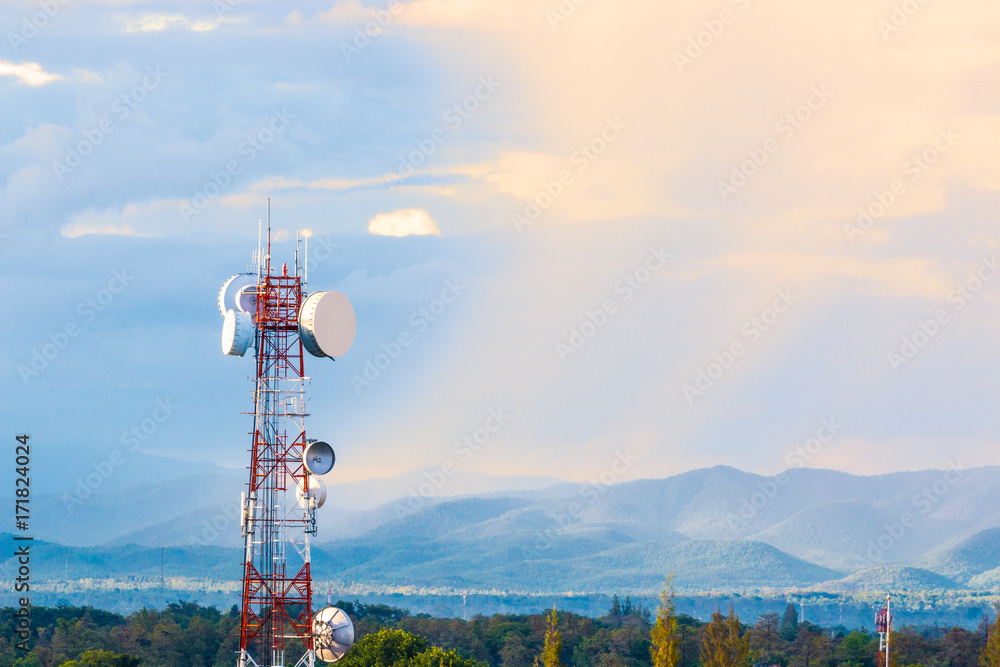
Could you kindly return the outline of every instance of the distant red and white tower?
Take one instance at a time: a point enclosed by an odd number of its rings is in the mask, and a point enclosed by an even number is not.
[[[305,418],[308,414],[308,378],[305,374],[304,350],[320,357],[343,355],[354,340],[355,314],[347,298],[336,292],[305,293],[305,252],[300,266],[298,249],[309,241],[297,238],[293,273],[283,263],[280,273],[272,274],[269,223],[266,252],[258,248],[251,271],[231,277],[219,293],[219,305],[224,317],[222,347],[225,354],[243,357],[252,342],[256,364],[252,439],[248,482],[242,497],[242,530],[244,541],[239,667],[286,667],[286,651],[293,651],[293,665],[313,667],[317,658],[332,662],[343,656],[353,643],[353,625],[344,612],[331,607],[313,615],[310,537],[316,533],[315,512],[325,501],[326,489],[320,477],[332,469],[335,455],[328,443],[306,439]]]
[[[890,649],[890,642],[892,626],[892,617],[890,609],[890,595],[887,594],[886,601],[886,606],[877,613],[876,618],[876,630],[879,634],[880,640],[878,656],[876,662],[876,667],[890,667],[891,656]]]

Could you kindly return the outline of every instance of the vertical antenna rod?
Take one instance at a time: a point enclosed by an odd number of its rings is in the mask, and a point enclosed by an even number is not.
[[[890,645],[892,624],[892,620],[890,606],[890,601],[891,595],[887,593],[886,604],[886,660],[885,667],[890,667],[891,663],[891,654]]]

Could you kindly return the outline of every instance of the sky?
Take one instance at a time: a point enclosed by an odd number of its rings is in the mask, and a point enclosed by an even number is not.
[[[411,0],[403,3],[140,0],[6,0],[0,9],[0,307],[4,437],[30,432],[44,487],[68,483],[112,461],[154,461],[158,470],[246,466],[253,363],[221,354],[217,291],[229,276],[247,270],[270,199],[273,259],[293,264],[295,231],[309,229],[309,291],[340,290],[354,303],[359,327],[353,348],[337,360],[306,358],[312,388],[308,434],[333,443],[341,481],[387,476],[425,467],[582,480],[663,477],[719,463],[766,475],[798,465],[861,473],[998,464],[1000,270],[996,211],[1000,202],[1000,6],[980,0],[816,1]]]

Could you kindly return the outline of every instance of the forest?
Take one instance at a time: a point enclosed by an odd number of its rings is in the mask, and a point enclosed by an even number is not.
[[[739,619],[733,611],[717,610],[707,623],[674,611],[673,597],[665,592],[656,611],[615,596],[606,614],[595,619],[557,610],[531,615],[478,615],[468,620],[435,618],[382,604],[337,601],[355,622],[356,642],[351,652],[339,663],[344,667],[725,667],[875,667],[880,636],[861,628],[823,627],[799,620],[794,606],[789,605],[784,614],[764,614],[755,619]],[[240,614],[235,606],[224,612],[192,602],[174,602],[159,610],[143,609],[125,616],[89,607],[32,607],[32,629],[27,652],[15,648],[15,608],[0,609],[0,665],[16,667],[217,667],[236,665]],[[902,626],[892,632],[892,667],[1000,667],[1000,646],[996,622],[984,617],[975,631],[956,627]]]

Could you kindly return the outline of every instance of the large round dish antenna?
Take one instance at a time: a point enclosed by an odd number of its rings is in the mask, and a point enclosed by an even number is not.
[[[298,320],[300,337],[306,350],[316,357],[340,357],[349,350],[355,337],[356,325],[355,311],[347,297],[338,291],[326,291],[311,294],[304,301],[300,311]]]
[[[257,301],[258,299],[257,286],[256,281],[254,284],[246,286],[240,289],[236,297],[236,304],[238,309],[251,315],[255,319],[257,312]]]
[[[327,607],[318,612],[314,617],[313,624],[313,634],[315,639],[316,653],[317,657],[326,662],[335,662],[343,657],[354,644],[354,629],[352,621],[344,611],[335,607]]]
[[[230,309],[226,312],[223,326],[221,342],[223,354],[242,357],[246,352],[252,337],[253,325],[249,314],[241,311]]]
[[[252,285],[256,288],[257,282],[257,278],[256,274],[248,273],[241,273],[233,276],[225,282],[220,291],[218,298],[218,303],[221,315],[225,317],[226,312],[231,309],[241,310],[238,298],[241,291],[245,288]],[[256,307],[254,304],[254,312]]]
[[[334,451],[328,443],[321,441],[313,441],[305,446],[303,453],[303,462],[307,470],[314,475],[326,475],[334,466],[336,458]]]
[[[308,505],[309,499],[314,498],[316,501],[316,509],[323,506],[327,497],[327,488],[324,482],[318,477],[311,475],[308,478],[309,491],[305,492],[301,485],[297,485],[296,492],[296,498],[300,505],[304,507]]]

